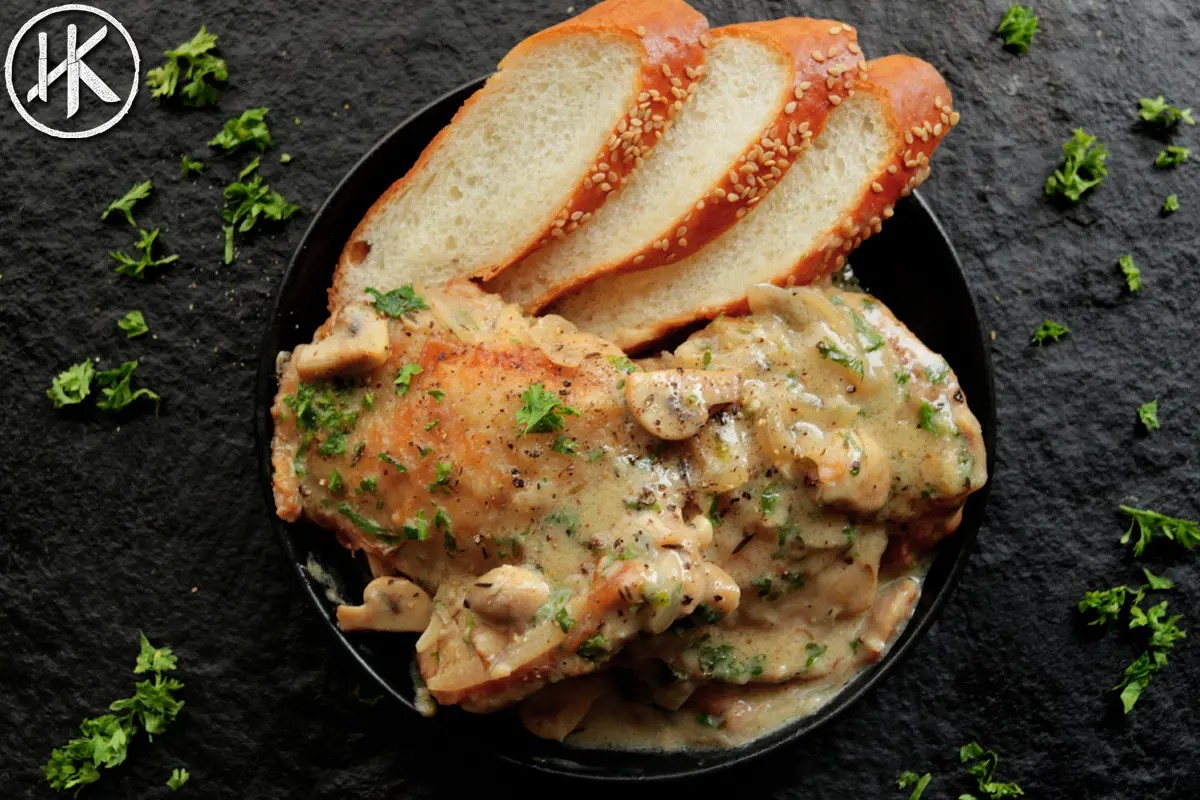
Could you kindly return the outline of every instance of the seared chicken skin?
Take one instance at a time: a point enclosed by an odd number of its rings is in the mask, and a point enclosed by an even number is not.
[[[813,672],[810,639],[794,632],[832,617],[858,618],[870,611],[881,563],[907,560],[955,527],[963,501],[986,480],[982,434],[950,370],[882,307],[865,295],[822,289],[755,288],[749,317],[716,321],[672,353],[636,364],[611,345],[554,317],[531,320],[467,283],[415,294],[406,288],[347,308],[281,364],[274,455],[276,511],[285,519],[308,518],[336,532],[346,546],[366,551],[377,576],[361,606],[340,609],[343,628],[422,631],[417,648],[421,677],[437,702],[485,712],[511,704],[558,680],[599,671],[618,653],[640,673],[663,663],[683,688],[704,681],[781,681]],[[748,652],[765,632],[779,640],[773,659]],[[849,655],[828,648],[827,665]]]

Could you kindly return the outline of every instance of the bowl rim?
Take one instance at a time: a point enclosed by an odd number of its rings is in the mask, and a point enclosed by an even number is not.
[[[957,550],[941,585],[919,617],[912,619],[880,660],[857,673],[833,698],[811,715],[791,721],[775,731],[739,747],[723,751],[696,751],[700,754],[718,756],[718,760],[682,769],[646,774],[586,772],[559,767],[541,758],[522,760],[484,746],[483,750],[498,760],[550,776],[611,784],[672,781],[699,777],[737,768],[797,742],[840,716],[884,680],[921,641],[956,588],[970,558],[981,528],[987,523],[987,501],[995,476],[996,432],[996,403],[993,364],[979,310],[960,258],[941,221],[920,193],[914,190],[911,197],[941,239],[954,268],[967,290],[967,308],[982,346],[981,370],[986,397],[973,411],[978,415],[987,448],[988,482],[969,499],[978,507],[979,523],[952,536]],[[269,521],[306,598],[324,621],[327,632],[383,692],[417,715],[413,703],[394,688],[392,681],[380,674],[354,643],[338,627],[324,607],[327,603],[307,575],[287,524],[274,514],[272,448],[273,428],[269,415],[277,389],[276,368],[285,290],[300,269],[301,260],[310,243],[320,237],[323,222],[359,171],[365,168],[408,127],[465,92],[482,87],[487,75],[458,85],[424,105],[376,141],[342,176],[313,216],[280,279],[259,348],[254,397],[255,446]],[[617,758],[631,751],[607,751]]]

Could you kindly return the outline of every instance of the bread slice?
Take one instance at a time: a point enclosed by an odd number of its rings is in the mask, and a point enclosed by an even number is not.
[[[447,127],[427,146],[414,166],[374,204],[344,247],[329,294],[331,312],[362,295],[366,287],[388,290],[407,283],[438,284],[455,277],[490,277],[552,236],[562,236],[571,216],[590,216],[660,138],[663,128],[681,106],[703,61],[708,26],[704,17],[681,0],[606,0],[576,17],[525,39],[500,62],[499,71],[464,104]]]
[[[774,187],[812,137],[820,132],[833,106],[828,99],[842,74],[856,72],[862,61],[854,29],[833,20],[791,19],[733,25],[712,31],[703,79],[647,161],[576,234],[550,243],[498,275],[484,287],[534,313],[572,288],[605,274],[656,267],[690,255],[731,226]]]
[[[892,216],[894,203],[929,176],[931,154],[943,136],[958,120],[947,85],[933,67],[915,58],[897,55],[870,62],[843,94],[834,94],[838,108],[830,115],[824,131],[771,192],[743,220],[690,258],[652,270],[603,277],[564,298],[552,309],[585,330],[603,336],[629,351],[638,349],[691,322],[724,313],[743,313],[746,309],[746,289],[754,283],[767,282],[786,286],[805,283],[844,265],[848,254]]]

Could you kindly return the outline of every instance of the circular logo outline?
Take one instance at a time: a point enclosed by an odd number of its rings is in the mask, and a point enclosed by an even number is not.
[[[105,11],[88,5],[71,3],[54,7],[43,11],[33,17],[20,28],[10,44],[5,61],[5,78],[8,94],[18,112],[26,122],[39,131],[53,137],[67,139],[79,139],[92,137],[110,129],[125,117],[137,96],[140,78],[140,55],[132,38],[123,25],[114,17]],[[99,126],[83,131],[62,131],[45,125],[32,117],[22,104],[14,87],[12,67],[17,47],[32,27],[47,16],[68,11],[80,11],[97,15],[113,25],[123,36],[133,56],[134,66],[132,86],[128,97],[118,114]]]

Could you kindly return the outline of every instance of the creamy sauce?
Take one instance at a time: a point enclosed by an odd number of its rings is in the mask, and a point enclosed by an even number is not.
[[[480,713],[516,704],[528,730],[581,747],[667,749],[737,746],[820,707],[887,647],[908,618],[919,594],[919,556],[957,526],[966,497],[986,482],[982,435],[950,368],[869,296],[825,286],[809,288],[754,287],[748,317],[717,320],[671,353],[633,363],[610,345],[554,317],[532,320],[468,285],[421,293],[429,307],[384,317],[365,304],[347,310],[283,365],[275,413],[276,504],[284,519],[306,516],[335,531],[347,546],[367,552],[375,575],[406,576],[424,598],[390,629],[427,624],[417,647],[423,694]],[[378,593],[343,619],[387,630],[387,596]]]

